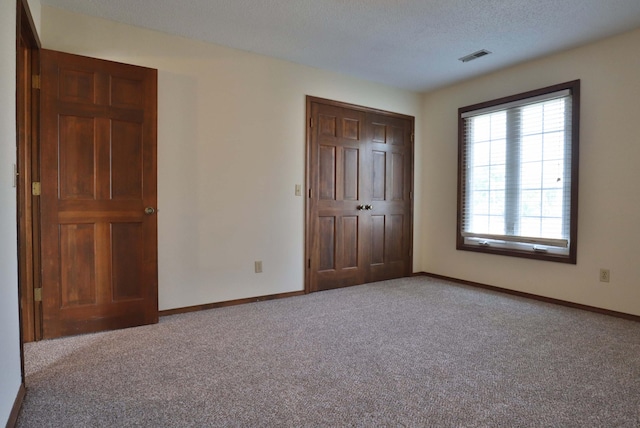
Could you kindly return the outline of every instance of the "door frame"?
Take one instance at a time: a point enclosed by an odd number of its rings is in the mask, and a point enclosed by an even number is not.
[[[357,110],[367,113],[371,113],[411,120],[412,133],[411,146],[411,169],[410,173],[412,178],[410,191],[412,196],[410,205],[411,223],[410,227],[409,246],[411,250],[409,261],[409,271],[413,273],[413,245],[414,211],[414,186],[415,178],[414,174],[415,170],[415,145],[413,135],[415,135],[415,118],[411,116],[379,109],[352,104],[340,101],[333,100],[306,95],[306,112],[305,116],[306,122],[305,131],[306,129],[305,176],[305,230],[304,234],[305,238],[304,265],[304,291],[306,294],[319,291],[311,288],[311,274],[310,263],[312,254],[311,243],[311,209],[310,205],[312,176],[311,178],[311,149],[313,128],[311,107],[313,103],[319,103],[332,106]]]
[[[40,280],[40,217],[38,197],[32,194],[32,183],[39,181],[39,59],[41,45],[28,4],[26,0],[17,0],[16,31],[16,90],[17,164],[16,176],[17,198],[18,266],[18,281],[20,338],[22,343],[41,339],[42,326],[41,303],[35,297],[35,289],[39,288]]]

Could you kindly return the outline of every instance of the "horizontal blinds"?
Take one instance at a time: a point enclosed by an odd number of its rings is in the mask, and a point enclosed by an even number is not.
[[[512,242],[520,242],[558,247],[567,247],[570,234],[571,178],[571,95],[569,89],[513,103],[509,103],[468,112],[463,114],[463,154],[464,178],[462,217],[462,236]]]
[[[550,93],[528,98],[525,100],[520,100],[474,110],[460,114],[462,118],[466,118],[490,113],[498,111],[504,111],[516,107],[522,107],[526,105],[538,103],[554,99],[563,98],[570,96],[570,90],[567,89]]]

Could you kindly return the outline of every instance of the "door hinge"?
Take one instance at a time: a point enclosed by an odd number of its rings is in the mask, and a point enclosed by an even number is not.
[[[42,300],[42,288],[35,288],[34,291],[34,301],[39,302],[43,301]]]
[[[314,122],[313,124],[313,119],[311,116],[310,120],[309,125],[312,129],[313,127]]]
[[[309,257],[308,262],[308,268],[311,268],[311,260]]]
[[[41,82],[40,75],[33,75],[32,78],[32,88],[35,89],[41,89]]]
[[[413,193],[414,192],[410,191],[409,198],[411,201],[413,198]]]
[[[416,134],[412,133],[410,139],[411,137],[411,141],[413,144],[415,136],[415,135]]]
[[[309,188],[308,195],[308,196],[311,200],[312,196],[312,190],[313,189]]]
[[[32,195],[35,196],[40,196],[41,194],[41,183],[39,182],[32,182]]]

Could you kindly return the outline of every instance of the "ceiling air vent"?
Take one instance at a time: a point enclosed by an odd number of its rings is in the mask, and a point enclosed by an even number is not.
[[[491,52],[485,49],[482,49],[458,59],[464,63],[474,60],[487,55],[491,53]]]

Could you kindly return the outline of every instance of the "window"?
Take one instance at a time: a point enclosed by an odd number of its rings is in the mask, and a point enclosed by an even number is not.
[[[580,80],[554,86],[459,109],[459,173],[457,249],[572,263],[576,263],[578,167],[579,102]]]

